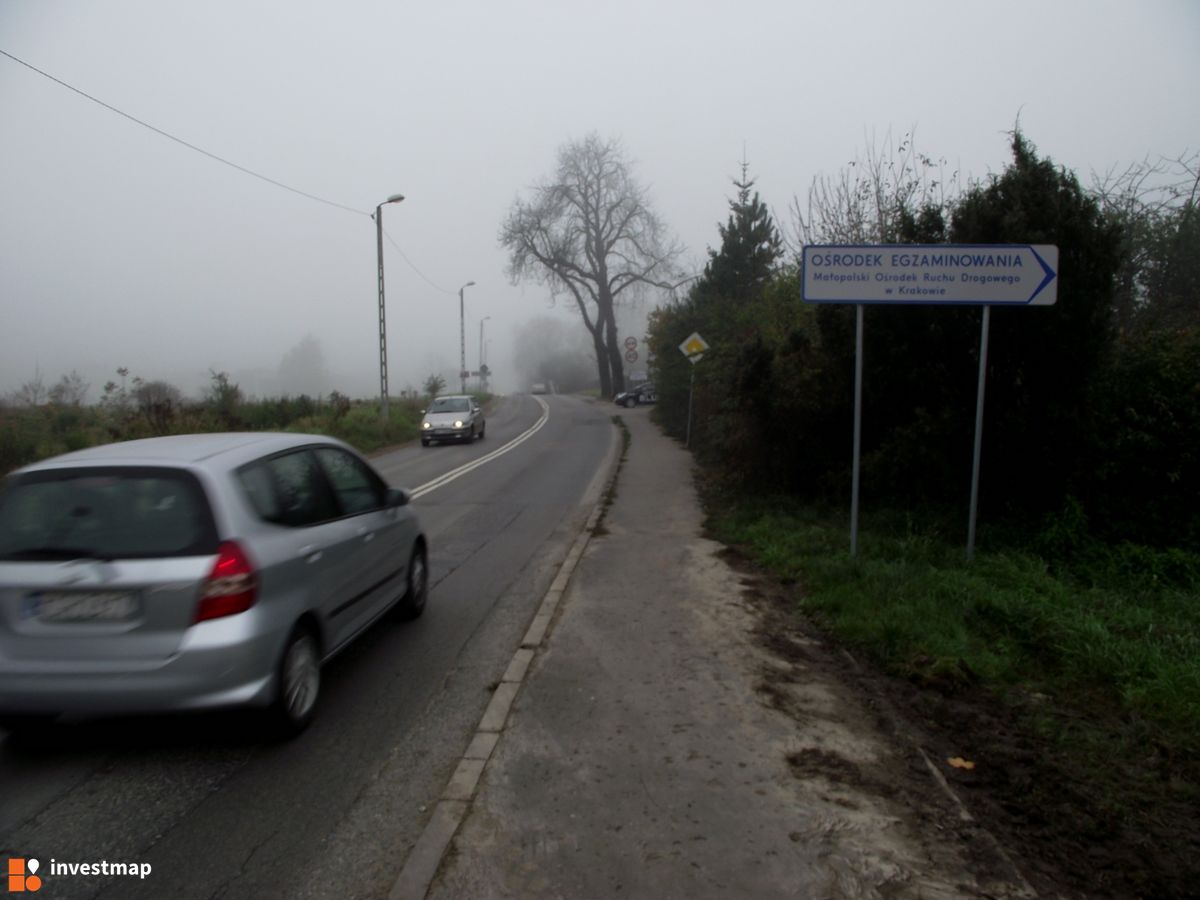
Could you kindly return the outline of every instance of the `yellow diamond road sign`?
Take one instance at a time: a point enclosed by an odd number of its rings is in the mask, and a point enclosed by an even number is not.
[[[694,332],[678,346],[680,351],[694,363],[699,361],[705,351],[709,350],[709,346],[698,333]]]

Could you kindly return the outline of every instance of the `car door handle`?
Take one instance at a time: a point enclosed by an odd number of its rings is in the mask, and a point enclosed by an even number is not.
[[[322,558],[323,550],[315,545],[306,545],[301,547],[297,555],[305,558],[305,561],[311,564],[317,562]]]
[[[375,538],[375,532],[364,527],[360,527],[357,532],[358,536],[363,538],[363,543],[368,543]]]

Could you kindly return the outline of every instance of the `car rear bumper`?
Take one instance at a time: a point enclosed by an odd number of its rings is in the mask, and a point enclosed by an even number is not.
[[[181,711],[268,704],[274,696],[277,661],[281,652],[283,635],[244,635],[219,620],[192,628],[178,651],[162,661],[56,661],[0,659],[0,714],[33,714],[77,716]]]

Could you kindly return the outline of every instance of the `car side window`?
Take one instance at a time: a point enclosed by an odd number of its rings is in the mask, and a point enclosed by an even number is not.
[[[343,515],[353,515],[383,507],[386,499],[386,487],[380,478],[355,456],[338,447],[317,448],[314,452],[333,488],[342,511]]]
[[[246,495],[260,517],[267,521],[292,527],[309,526],[338,517],[339,511],[317,461],[308,450],[300,450],[256,462],[239,470],[239,480]]]
[[[278,523],[281,518],[278,498],[274,486],[272,475],[264,461],[240,468],[237,474],[238,480],[244,494],[259,517],[264,520]]]

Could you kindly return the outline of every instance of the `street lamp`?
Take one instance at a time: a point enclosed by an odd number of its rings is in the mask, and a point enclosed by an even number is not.
[[[400,194],[393,194],[376,207],[374,217],[377,228],[378,290],[380,382],[381,402],[381,418],[385,423],[389,417],[385,309],[383,243],[382,214],[382,206],[391,203],[398,203],[404,200],[404,196]]]
[[[484,377],[483,372],[484,360],[483,356],[484,340],[484,323],[492,317],[486,316],[480,320],[479,355],[480,391],[484,390]]]
[[[460,374],[461,386],[460,393],[466,394],[466,382],[467,372],[465,360],[465,326],[464,303],[464,290],[467,287],[476,285],[474,281],[469,281],[461,287],[459,291],[460,299]]]

